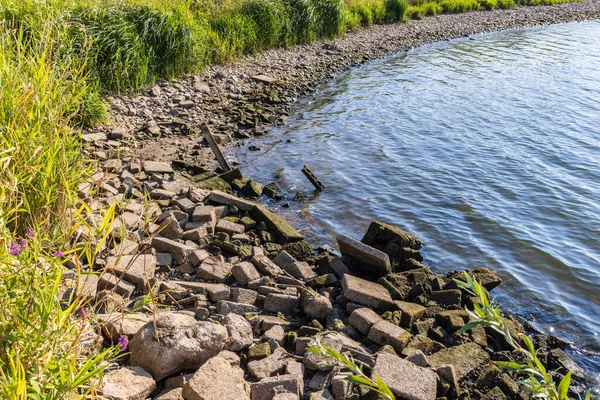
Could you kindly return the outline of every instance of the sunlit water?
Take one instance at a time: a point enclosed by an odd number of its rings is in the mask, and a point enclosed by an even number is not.
[[[313,244],[335,244],[334,236],[341,232],[360,239],[373,218],[396,224],[425,240],[424,261],[439,271],[486,266],[497,271],[505,281],[495,293],[503,307],[533,322],[542,330],[555,333],[577,344],[575,358],[595,376],[600,373],[600,20],[488,34],[426,46],[368,64],[334,80],[303,105],[285,126],[275,129],[266,136],[247,143],[235,155],[244,167],[244,173],[262,182],[276,181],[289,192],[291,208],[283,210],[287,217],[313,237]],[[319,196],[312,195],[312,187],[299,171],[306,162],[327,187]],[[291,201],[296,190],[311,194],[304,204]],[[257,153],[247,150],[249,144],[262,148]]]

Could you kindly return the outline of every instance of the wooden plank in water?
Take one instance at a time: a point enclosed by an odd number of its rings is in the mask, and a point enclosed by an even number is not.
[[[319,192],[324,190],[324,186],[323,185],[312,171],[305,165],[304,165],[302,169],[303,173]]]
[[[219,163],[221,168],[224,172],[228,172],[232,169],[223,155],[211,132],[206,123],[201,123],[201,129],[206,140],[211,148]]]

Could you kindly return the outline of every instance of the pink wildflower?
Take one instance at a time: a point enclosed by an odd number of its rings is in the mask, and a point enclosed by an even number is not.
[[[26,239],[21,239],[19,243],[19,245],[22,249],[24,248],[28,248],[28,244]]]
[[[9,246],[9,252],[12,256],[16,256],[20,254],[21,250],[21,246],[16,242],[12,242]]]
[[[64,255],[65,254],[60,251],[58,251],[52,254],[53,257],[63,257]]]
[[[118,344],[123,352],[127,350],[129,342],[128,338],[129,337],[125,335],[121,335],[118,340]]]
[[[36,233],[33,229],[29,228],[28,227],[26,235],[29,237],[33,237],[37,234]]]

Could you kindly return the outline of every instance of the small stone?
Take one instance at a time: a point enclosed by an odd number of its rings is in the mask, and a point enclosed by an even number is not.
[[[152,247],[159,251],[167,252],[171,254],[175,260],[176,264],[183,264],[187,259],[190,253],[195,250],[194,248],[167,238],[156,236],[152,240]]]
[[[312,290],[302,290],[301,299],[302,309],[309,318],[321,319],[322,320],[326,319],[331,312],[333,308],[331,302],[328,297],[321,295],[316,292]]]
[[[243,211],[247,212],[253,209],[256,205],[256,203],[245,200],[233,195],[227,194],[223,192],[214,190],[216,191],[212,191],[208,197],[209,200],[215,203],[222,204],[229,206],[235,206],[239,209]]]
[[[396,307],[402,312],[401,321],[401,325],[405,328],[409,328],[417,320],[423,317],[427,309],[424,306],[414,303],[399,301],[394,301]]]
[[[147,287],[148,280],[154,277],[157,264],[156,256],[146,254],[144,255],[130,255],[118,257],[108,257],[106,261],[108,271],[135,284],[141,284]]]
[[[194,102],[190,100],[184,100],[180,102],[179,103],[179,107],[186,109],[189,109],[194,107]]]
[[[289,374],[285,375],[276,376],[263,379],[259,382],[253,383],[251,386],[251,400],[273,400],[276,395],[283,393],[290,393],[299,398],[300,394],[300,389],[297,378],[292,375]]]
[[[235,302],[253,305],[256,301],[258,294],[256,291],[248,289],[238,288],[231,288],[231,300]]]
[[[259,344],[253,345],[249,348],[248,353],[248,358],[251,360],[255,360],[262,359],[271,355],[271,348],[268,343],[264,342]]]
[[[254,266],[262,273],[268,276],[275,277],[282,274],[281,269],[266,256],[254,256],[251,261]]]
[[[183,389],[181,388],[172,388],[170,389],[166,389],[162,391],[161,392],[158,396],[154,397],[153,400],[184,400],[183,395]]]
[[[163,220],[158,230],[158,234],[159,234],[163,237],[170,239],[182,239],[184,232],[180,225],[178,220],[174,216],[169,216]]]
[[[453,306],[460,307],[462,299],[462,292],[458,289],[452,289],[448,290],[433,291],[429,295],[429,299],[434,301],[443,306]]]

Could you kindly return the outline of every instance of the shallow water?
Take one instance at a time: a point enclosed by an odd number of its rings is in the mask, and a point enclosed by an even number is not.
[[[387,221],[419,236],[426,244],[423,250],[425,262],[440,271],[486,266],[497,271],[505,281],[495,294],[503,307],[529,320],[544,331],[557,333],[576,344],[575,354],[579,362],[596,376],[600,375],[600,20],[486,34],[430,45],[370,63],[335,79],[302,105],[285,126],[274,129],[267,136],[248,142],[235,155],[244,166],[244,173],[264,183],[275,181],[290,193],[290,207],[282,212],[313,238],[313,242],[333,244],[336,233],[345,233],[360,240],[372,218]],[[312,187],[299,170],[307,163],[327,188],[321,195],[312,195]],[[291,201],[296,190],[311,194],[304,204]],[[247,151],[249,144],[262,148],[257,152]]]

